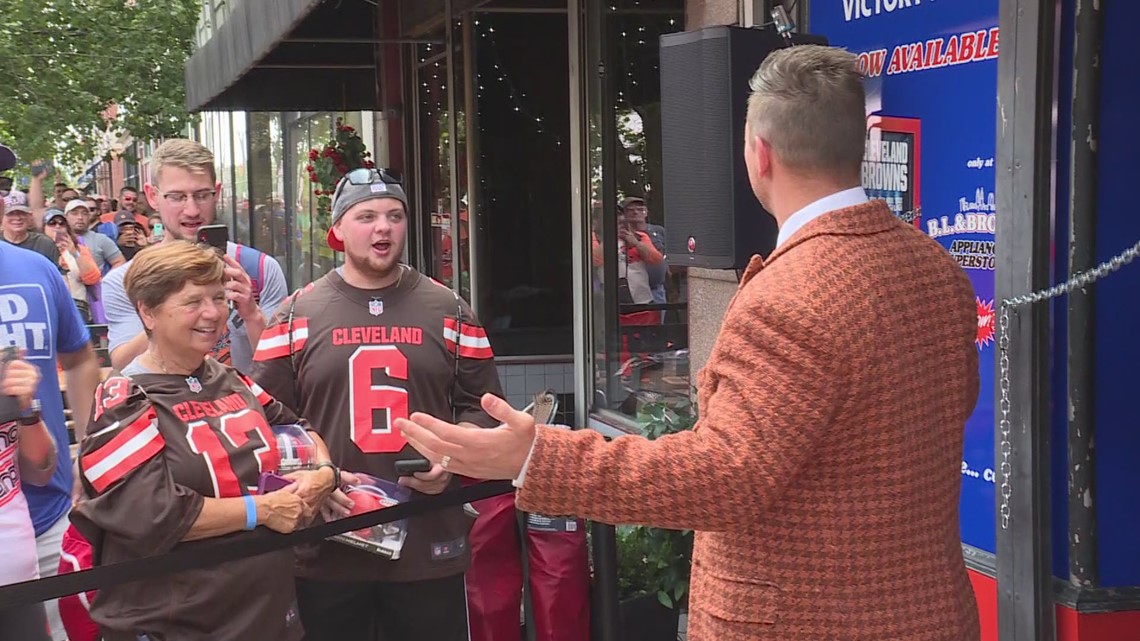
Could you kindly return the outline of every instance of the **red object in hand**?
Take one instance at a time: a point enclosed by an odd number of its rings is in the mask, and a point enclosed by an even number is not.
[[[349,489],[346,495],[354,504],[350,511],[350,516],[354,516],[374,511],[380,509],[384,506],[378,497],[367,490],[359,488]],[[352,532],[360,537],[367,538],[371,538],[371,526]]]

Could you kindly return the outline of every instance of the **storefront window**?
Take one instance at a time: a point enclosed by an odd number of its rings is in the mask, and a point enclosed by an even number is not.
[[[254,112],[249,114],[248,129],[250,154],[248,161],[250,204],[252,210],[249,233],[250,244],[272,256],[279,262],[288,277],[284,239],[274,233],[273,219],[284,221],[284,188],[283,184],[284,168],[282,160],[283,144],[281,117],[279,113]],[[295,279],[291,284],[296,285]]]
[[[591,175],[590,252],[593,264],[591,290],[595,386],[593,409],[602,419],[628,429],[651,405],[663,402],[687,407],[691,392],[688,352],[686,270],[670,265],[665,246],[664,205],[662,195],[661,129],[658,43],[660,35],[683,30],[684,0],[657,1],[650,10],[635,0],[591,3],[588,22],[588,68],[600,70],[588,80],[587,94],[590,116],[587,124]]]
[[[285,216],[273,219],[274,233],[280,236],[284,244],[291,244],[291,255],[287,271],[298,288],[313,279],[314,261],[311,249],[312,245],[313,188],[306,170],[310,150],[314,145],[314,140],[310,138],[310,121],[304,118],[295,121],[288,126],[289,154],[289,169],[291,180],[290,208],[291,230],[287,230]],[[318,130],[316,138],[318,146],[324,142]]]
[[[248,114],[244,112],[235,112],[232,117],[234,162],[233,183],[225,186],[228,195],[232,197],[234,205],[234,224],[232,228],[232,235],[236,242],[244,244],[249,244],[250,188],[248,160],[249,156],[249,139],[247,127]]]
[[[214,154],[218,181],[222,184],[223,188],[216,205],[216,224],[224,224],[232,228],[234,203],[232,198],[233,154],[233,145],[231,119],[232,114],[228,112],[212,113],[215,125],[213,139],[207,144]]]
[[[421,227],[424,246],[425,272],[452,287],[456,287],[452,235],[451,205],[452,145],[448,90],[456,90],[449,81],[449,68],[445,48],[439,45],[424,44],[418,47],[416,76],[418,100],[420,112],[420,140],[421,156],[419,180],[423,217]],[[461,54],[457,52],[453,59],[461,66]],[[457,124],[457,132],[463,116],[460,112]],[[469,291],[463,291],[462,296],[469,297]],[[457,97],[457,106],[462,104]]]
[[[326,236],[331,220],[331,212],[323,216],[318,214],[315,197],[311,196],[310,219],[304,222],[302,237],[303,253],[300,269],[311,269],[309,280],[315,280],[335,268],[336,264],[333,250],[327,246]],[[329,143],[333,135],[335,118],[344,114],[321,113],[312,117],[309,128],[310,148],[320,148]],[[300,173],[301,179],[308,183],[308,179],[303,164]],[[296,224],[302,224],[299,219]]]
[[[477,183],[473,185],[474,216],[470,222],[475,244],[478,311],[498,356],[567,356],[573,353],[573,295],[571,151],[568,23],[566,14],[523,10],[477,13],[471,15],[472,86],[475,110],[472,120],[471,158]]]

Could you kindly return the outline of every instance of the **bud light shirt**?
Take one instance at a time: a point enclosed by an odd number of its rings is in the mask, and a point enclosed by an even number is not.
[[[73,479],[68,436],[65,421],[57,367],[58,354],[82,351],[89,343],[89,335],[57,267],[40,254],[0,242],[0,347],[16,346],[26,349],[25,358],[40,369],[41,378],[36,396],[40,402],[43,420],[55,440],[58,452],[57,467],[48,485],[41,487],[23,483],[22,488],[27,498],[36,536],[47,530],[70,510]]]

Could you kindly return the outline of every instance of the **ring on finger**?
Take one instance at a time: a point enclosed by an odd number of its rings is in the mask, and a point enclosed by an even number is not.
[[[448,455],[444,455],[440,463],[441,468],[446,470],[452,458]]]

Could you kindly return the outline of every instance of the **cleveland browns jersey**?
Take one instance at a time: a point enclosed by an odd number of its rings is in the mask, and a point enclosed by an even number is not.
[[[71,520],[91,545],[95,564],[106,564],[162,554],[198,543],[181,542],[199,516],[206,497],[225,498],[255,493],[261,472],[276,471],[280,455],[270,425],[295,423],[295,415],[238,372],[209,358],[191,377],[146,372],[125,376],[115,371],[97,390],[92,423],[80,449],[79,466],[86,497],[72,513]],[[138,632],[157,640],[195,638],[289,641],[303,637],[295,602],[291,549],[166,576],[162,576],[100,590],[91,610],[92,618],[104,628],[106,641],[122,638],[134,641]]]
[[[323,438],[334,462],[343,469],[396,481],[395,461],[421,457],[394,427],[395,420],[416,411],[488,428],[496,423],[481,410],[480,399],[484,393],[502,394],[492,351],[485,332],[467,305],[449,289],[405,265],[399,282],[381,290],[364,290],[349,286],[338,272],[331,272],[286,300],[261,336],[250,377],[308,421]],[[399,560],[390,560],[331,541],[297,551],[300,576],[323,580],[411,581],[446,577],[465,572],[471,560],[466,537],[473,521],[459,505],[408,520],[407,538]],[[453,477],[450,489],[459,488],[460,480]]]

